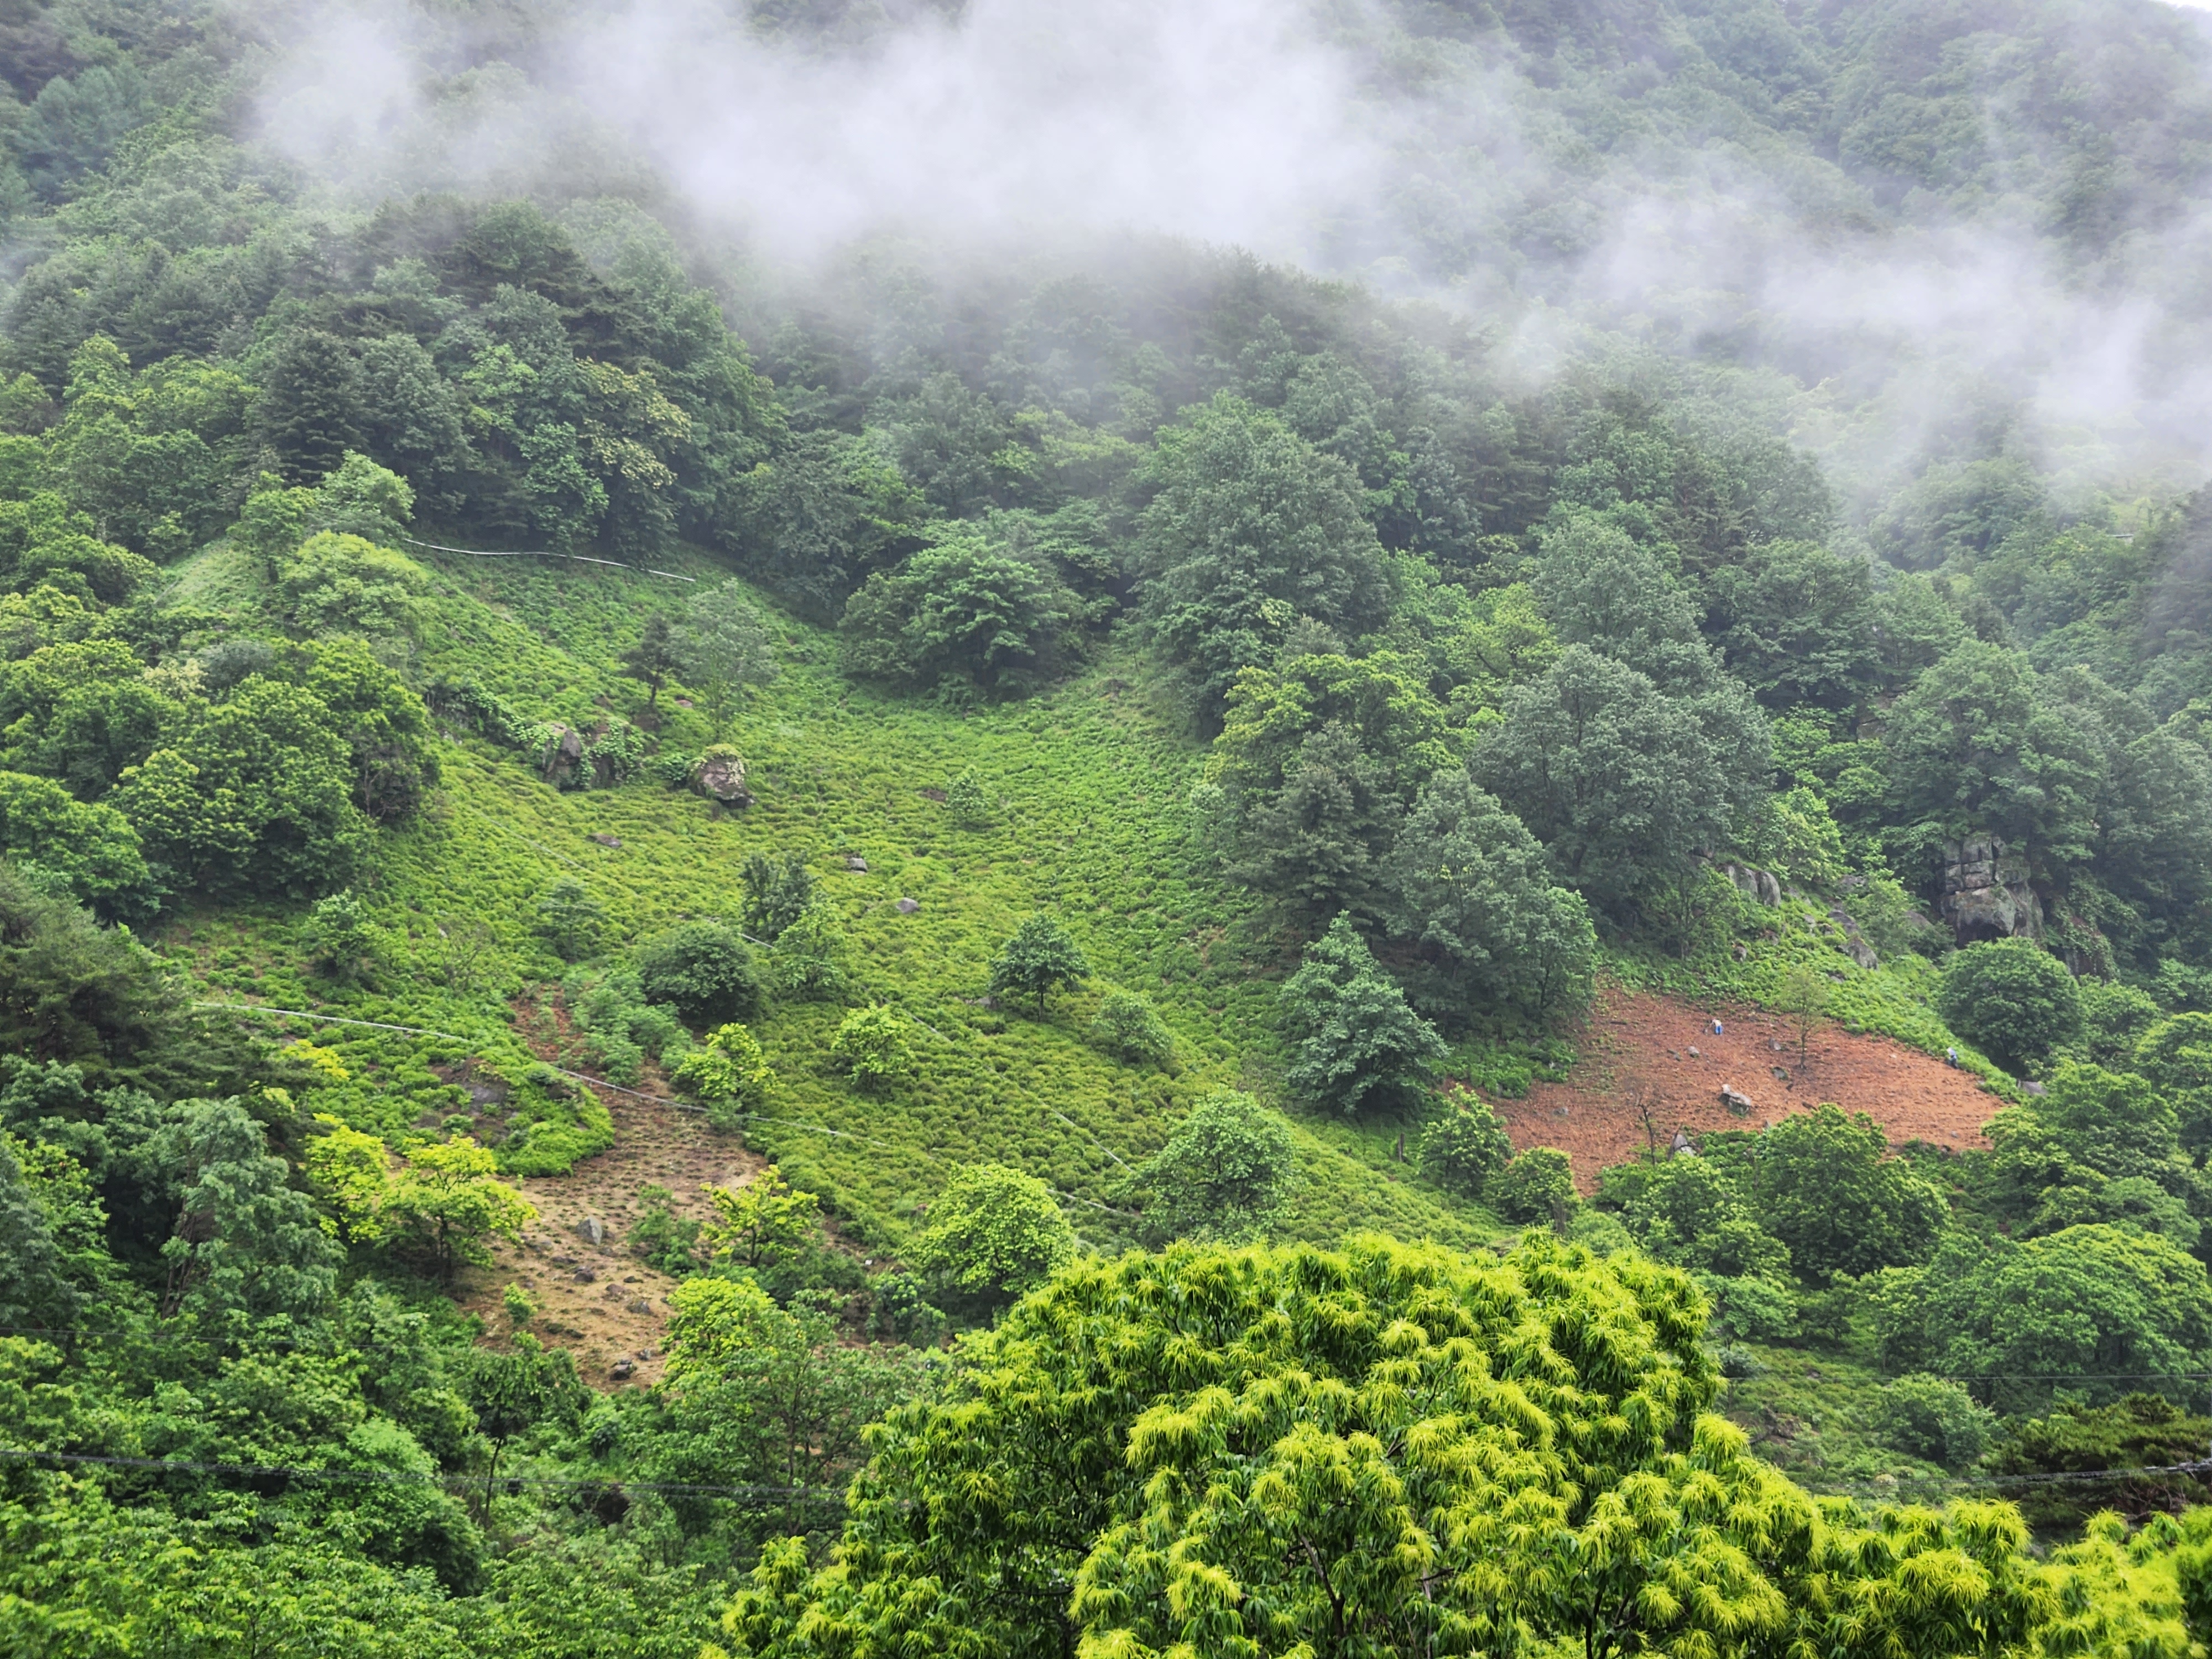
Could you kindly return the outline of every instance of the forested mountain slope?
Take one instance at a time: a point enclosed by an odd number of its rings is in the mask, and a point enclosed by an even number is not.
[[[2212,600],[2204,232],[2212,45],[2195,15],[2152,3],[1184,6],[465,6],[403,11],[25,2],[0,23],[0,1646],[27,1654],[966,1655],[2193,1652],[2212,1600],[2202,1380],[2212,1371]]]

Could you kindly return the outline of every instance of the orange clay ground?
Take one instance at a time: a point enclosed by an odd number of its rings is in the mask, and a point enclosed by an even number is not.
[[[539,1305],[527,1328],[548,1344],[574,1352],[582,1379],[596,1389],[649,1384],[663,1372],[668,1294],[679,1281],[646,1265],[626,1245],[628,1231],[641,1213],[640,1188],[653,1184],[671,1189],[677,1214],[705,1220],[710,1212],[699,1190],[704,1183],[734,1187],[748,1180],[762,1163],[730,1136],[714,1134],[699,1117],[665,1102],[610,1091],[603,1095],[614,1117],[617,1139],[607,1151],[579,1162],[570,1174],[515,1181],[540,1215],[518,1247],[497,1243],[492,1267],[469,1270],[459,1288],[461,1306],[479,1315],[495,1340],[503,1343],[509,1328],[501,1295],[508,1283],[520,1284]],[[604,1243],[594,1248],[577,1231],[588,1218],[603,1223]],[[623,1360],[630,1366],[626,1378],[615,1373]]]
[[[1984,1146],[1982,1127],[2003,1103],[1968,1073],[1886,1037],[1852,1034],[1821,1021],[1814,1026],[1802,1066],[1792,1019],[1737,1005],[1701,1010],[1661,995],[1602,987],[1578,1041],[1579,1058],[1565,1084],[1536,1084],[1526,1099],[1492,1102],[1516,1150],[1544,1145],[1569,1153],[1578,1188],[1590,1193],[1602,1168],[1628,1161],[1648,1147],[1645,1107],[1662,1151],[1677,1131],[1751,1130],[1826,1101],[1871,1115],[1895,1146],[1916,1139],[1952,1148]],[[1752,1102],[1748,1113],[1732,1112],[1722,1101],[1723,1085]],[[1724,1034],[1711,1035],[1717,1018]]]

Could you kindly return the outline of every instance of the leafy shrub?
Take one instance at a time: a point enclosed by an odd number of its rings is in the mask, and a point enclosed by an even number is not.
[[[1936,999],[1938,1012],[1953,1030],[2012,1071],[2037,1064],[2078,1035],[2083,1019],[2079,988],[2064,965],[2030,939],[2016,938],[1978,943],[1957,952],[1945,966]]]
[[[707,1107],[709,1124],[720,1132],[736,1132],[747,1116],[757,1113],[774,1091],[777,1081],[757,1040],[742,1024],[725,1024],[708,1035],[704,1044],[690,1051],[673,1068],[670,1079]]]
[[[1569,1155],[1554,1149],[1538,1147],[1522,1152],[1493,1176],[1488,1184],[1487,1197],[1491,1206],[1507,1220],[1523,1224],[1562,1224],[1575,1206],[1576,1196]]]
[[[1091,1036],[1103,1048],[1124,1059],[1171,1070],[1176,1054],[1175,1037],[1148,1000],[1134,993],[1115,991],[1106,994],[1091,1027]]]
[[[1956,1470],[1977,1462],[1990,1448],[1996,1427],[1996,1415],[1974,1400],[1961,1382],[1917,1372],[1896,1378],[1883,1388],[1880,1405],[1883,1431],[1891,1443],[1907,1453]]]
[[[775,945],[816,899],[818,886],[802,854],[793,854],[779,861],[759,851],[749,854],[739,872],[745,894],[739,916],[742,931],[765,943]]]
[[[914,1071],[914,1057],[907,1039],[905,1017],[896,1010],[882,1004],[853,1011],[842,1022],[827,1051],[833,1066],[850,1074],[856,1085],[866,1091],[887,1087],[906,1079]]]
[[[1511,1155],[1510,1143],[1503,1123],[1486,1105],[1475,1111],[1459,1105],[1431,1121],[1423,1130],[1417,1153],[1419,1166],[1434,1180],[1471,1198],[1480,1198],[1490,1178],[1507,1164]]]
[[[674,1194],[669,1188],[649,1183],[639,1191],[640,1213],[627,1236],[629,1244],[650,1267],[675,1276],[686,1275],[697,1268],[696,1249],[702,1229],[698,1220],[678,1216],[672,1208]]]
[[[317,970],[337,983],[351,983],[374,973],[379,952],[378,933],[359,897],[349,890],[326,896],[313,906],[303,928],[303,945]]]
[[[778,935],[768,963],[769,977],[778,993],[801,1000],[839,997],[849,981],[848,942],[835,912],[824,902],[811,903]]]
[[[603,945],[606,924],[605,911],[579,880],[570,877],[558,878],[547,888],[537,904],[537,931],[563,962],[576,962],[596,955]]]
[[[945,797],[947,811],[955,823],[964,828],[981,828],[988,825],[993,817],[992,804],[973,769],[969,769],[960,774],[947,788]]]
[[[750,950],[736,932],[722,921],[704,920],[680,924],[647,941],[637,952],[637,968],[644,995],[648,1001],[668,1003],[693,1025],[757,1018],[767,1006],[767,991]]]
[[[1782,1342],[1797,1334],[1797,1302],[1789,1285],[1756,1273],[1729,1277],[1698,1273],[1698,1281],[1710,1300],[1713,1327],[1725,1341]]]

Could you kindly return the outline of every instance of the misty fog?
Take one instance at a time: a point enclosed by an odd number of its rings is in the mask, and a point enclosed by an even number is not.
[[[710,5],[648,1],[568,20],[501,64],[417,14],[337,8],[297,32],[263,110],[266,137],[348,198],[440,186],[586,197],[653,177],[688,221],[734,240],[763,267],[801,272],[875,237],[901,235],[943,251],[1048,240],[1053,231],[1186,238],[1443,301],[1480,323],[1531,377],[1606,341],[1748,373],[1772,422],[1869,489],[2002,409],[2002,445],[2068,486],[2115,492],[2191,484],[2205,471],[2212,358],[2197,279],[2209,238],[2201,212],[2127,240],[2124,274],[2073,260],[2003,195],[1969,221],[1914,196],[1880,204],[1814,147],[1662,137],[1598,157],[1519,65],[1482,43],[1410,36],[1376,7],[1328,10],[1254,0],[1112,0],[1081,9],[1041,0],[979,0],[953,18],[929,9],[830,37],[775,33]]]

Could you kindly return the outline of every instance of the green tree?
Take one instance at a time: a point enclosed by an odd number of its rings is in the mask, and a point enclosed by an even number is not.
[[[2012,1070],[2039,1063],[2075,1038],[2082,1021],[2079,990],[2067,967],[2031,939],[2016,938],[1981,942],[1957,952],[1946,965],[1934,1000],[1938,1012],[1954,1031]]]
[[[1725,1279],[1753,1278],[1780,1283],[1788,1280],[1792,1264],[1789,1249],[1760,1225],[1733,1180],[1711,1158],[1677,1155],[1661,1162],[1620,1166],[1601,1176],[1600,1203],[1619,1203],[1628,1233],[1655,1259]]]
[[[617,661],[628,676],[649,686],[648,706],[657,710],[658,694],[669,678],[683,670],[684,658],[675,630],[674,620],[665,612],[655,611],[646,619],[639,641],[623,653]]]
[[[691,600],[673,630],[674,647],[685,682],[702,692],[711,730],[718,741],[726,735],[731,712],[753,685],[772,682],[780,671],[767,628],[757,609],[744,598],[743,586],[734,580],[703,591]]]
[[[1147,479],[1155,493],[1140,521],[1142,597],[1146,612],[1172,659],[1194,668],[1208,714],[1218,713],[1240,670],[1269,662],[1291,625],[1304,616],[1350,636],[1367,632],[1382,620],[1391,591],[1379,543],[1363,514],[1358,477],[1342,462],[1321,453],[1273,416],[1224,392],[1160,433]]]
[[[1278,998],[1278,1022],[1293,1052],[1285,1080],[1295,1092],[1310,1103],[1352,1114],[1373,1103],[1401,1101],[1410,1096],[1425,1066],[1445,1051],[1433,1028],[1408,1006],[1403,992],[1381,967],[1346,915],[1340,915],[1324,936],[1307,946],[1300,969],[1283,984]]]
[[[766,988],[750,949],[734,929],[718,921],[702,920],[678,924],[646,941],[637,951],[636,964],[646,1001],[672,1005],[688,1023],[696,1025],[757,1018],[766,1009]]]
[[[942,532],[935,544],[913,555],[894,571],[874,574],[848,602],[840,625],[842,659],[848,673],[921,688],[960,684],[986,696],[1023,696],[1038,688],[1066,657],[1063,638],[1074,616],[1073,597],[1048,566],[1018,551],[993,548],[981,532],[963,526]]]
[[[264,1131],[238,1099],[188,1101],[168,1108],[137,1154],[143,1166],[159,1172],[175,1207],[175,1228],[161,1249],[167,1276],[161,1304],[165,1317],[189,1310],[211,1320],[227,1316],[313,1317],[324,1310],[336,1285],[336,1250],[319,1224],[309,1196],[292,1188],[288,1164],[270,1152]]]
[[[1056,920],[1041,914],[1026,918],[992,961],[988,991],[994,996],[1013,994],[1029,997],[1041,1013],[1052,991],[1078,985],[1091,973],[1086,957]]]
[[[1596,945],[1586,905],[1578,895],[1554,884],[1545,854],[1519,821],[1456,768],[1431,779],[1401,828],[1382,871],[1387,920],[1395,936],[1411,940],[1433,955],[1451,992],[1540,1016],[1579,1006],[1590,993]]]
[[[676,1491],[668,1502],[684,1534],[698,1538],[720,1522],[718,1537],[757,1548],[763,1537],[820,1529],[838,1514],[837,1494],[866,1460],[865,1428],[920,1389],[923,1361],[917,1352],[847,1344],[835,1322],[817,1312],[778,1307],[757,1285],[740,1279],[702,1276],[687,1280],[672,1292],[668,1372],[650,1410],[629,1419],[624,1431],[632,1455],[651,1479],[684,1487],[741,1488],[724,1496]]]
[[[1794,963],[1785,975],[1773,1006],[1790,1017],[1796,1031],[1802,1072],[1807,1065],[1810,1032],[1829,1005],[1829,981],[1807,963]]]
[[[851,1075],[856,1084],[864,1090],[887,1088],[904,1080],[913,1073],[915,1060],[907,1036],[905,1016],[885,1005],[875,1005],[847,1013],[832,1039],[828,1054],[832,1065]]]
[[[109,801],[131,820],[149,848],[189,881],[212,890],[248,889],[305,896],[343,886],[368,853],[370,822],[355,804],[352,759],[327,703],[306,689],[251,674],[224,701],[206,707],[173,741],[125,773]]]
[[[479,1430],[492,1444],[483,1492],[487,1507],[503,1454],[511,1440],[542,1425],[574,1429],[591,1396],[576,1373],[573,1355],[562,1349],[546,1349],[535,1336],[525,1331],[514,1336],[512,1351],[505,1353],[482,1348],[472,1351],[465,1375],[465,1391]]]
[[[1701,634],[1697,604],[1654,553],[1621,530],[1587,513],[1573,513],[1544,529],[1541,556],[1532,587],[1560,646],[1582,645],[1642,674],[1669,696],[1685,696],[1706,689],[1715,678],[1717,663]]]
[[[1565,647],[1541,679],[1508,696],[1504,718],[1478,746],[1470,773],[1542,842],[1566,882],[1601,906],[1619,911],[1659,884],[1680,878],[1694,853],[1723,842],[1738,815],[1757,801],[1764,779],[1735,762],[1741,751],[1758,747],[1746,727],[1728,750],[1717,749],[1691,706],[1663,696],[1647,677],[1577,644]]]
[[[347,630],[372,635],[412,634],[419,613],[418,598],[429,586],[428,572],[403,555],[356,536],[325,531],[315,534],[277,562],[276,581],[285,617],[303,637]]]
[[[1838,710],[1850,708],[1875,690],[1880,678],[1879,629],[1869,564],[1864,559],[1840,556],[1808,542],[1779,541],[1752,548],[1741,563],[1716,571],[1712,583],[1717,640],[1729,671],[1747,684],[1762,705],[1777,713],[1807,705]]]
[[[930,1204],[927,1224],[907,1254],[911,1265],[981,1312],[1002,1309],[1074,1258],[1076,1237],[1050,1188],[1036,1177],[1000,1164],[983,1164],[962,1170]]]
[[[773,1163],[757,1172],[750,1181],[735,1188],[708,1186],[704,1190],[716,1213],[702,1231],[712,1258],[756,1271],[775,1267],[797,1253],[814,1233],[818,1224],[820,1204],[817,1194],[793,1189]]]
[[[1996,645],[1969,641],[1928,669],[1889,711],[1884,732],[1891,805],[1910,826],[1925,851],[1976,831],[1994,834],[2030,860],[2062,866],[2088,857],[2101,765],[2076,724],[2048,705],[2035,673],[2021,654]]]
[[[1759,1141],[1747,1195],[1760,1224],[1787,1245],[1797,1273],[1821,1285],[1838,1273],[1859,1274],[1924,1261],[1934,1248],[1948,1212],[1943,1195],[1900,1161],[1890,1159],[1881,1128],[1863,1112],[1847,1116],[1838,1106],[1823,1103],[1810,1113],[1789,1115],[1766,1131]]]
[[[538,1218],[538,1212],[518,1191],[496,1180],[496,1156],[465,1135],[448,1142],[427,1144],[404,1153],[405,1167],[394,1181],[382,1206],[399,1233],[425,1251],[441,1279],[450,1284],[461,1264],[487,1264],[491,1258],[483,1241],[493,1236],[519,1242],[523,1228]]]
[[[1886,1274],[1876,1299],[1878,1328],[1887,1363],[1984,1380],[1976,1390],[1998,1409],[2013,1413],[2042,1405],[2059,1386],[2080,1390],[2092,1404],[2107,1403],[2136,1389],[2144,1378],[2171,1378],[2203,1370],[2212,1358],[2212,1292],[2201,1264],[2168,1240],[2130,1228],[2085,1224],[2027,1241],[1952,1236],[1927,1267]],[[2166,1385],[2188,1397],[2185,1383]]]
[[[1419,1166],[1433,1178],[1469,1198],[1481,1198],[1489,1180],[1505,1166],[1511,1156],[1511,1146],[1504,1126],[1490,1108],[1483,1104],[1478,1111],[1460,1105],[1431,1121],[1421,1133],[1417,1155]]]
[[[0,1132],[0,1320],[16,1327],[66,1327],[76,1320],[82,1303],[78,1287],[71,1283],[63,1249],[55,1236],[54,1218],[37,1185],[26,1174],[25,1159],[28,1148],[11,1135]]]
[[[1366,908],[1373,894],[1376,860],[1386,847],[1398,811],[1382,769],[1364,752],[1356,732],[1333,721],[1307,737],[1285,766],[1279,788],[1269,793],[1246,797],[1231,814],[1229,873],[1250,889],[1289,923],[1308,928],[1350,907]]]
[[[1265,1237],[1284,1208],[1295,1176],[1291,1133],[1284,1120],[1239,1091],[1218,1089],[1205,1096],[1176,1127],[1165,1146],[1130,1175],[1119,1190],[1122,1200],[1136,1203],[1144,1215],[1146,1231],[1160,1242],[1178,1237],[1242,1243]]]
[[[957,1352],[939,1396],[893,1413],[876,1443],[833,1565],[816,1572],[798,1540],[770,1546],[725,1621],[735,1659],[789,1652],[800,1638],[824,1650],[961,1651],[1042,1659],[1072,1652],[1478,1652],[1526,1640],[1618,1652],[1786,1648],[1967,1653],[2024,1644],[2058,1608],[2039,1577],[2016,1515],[2002,1504],[1870,1519],[1842,1504],[1827,1513],[1749,1454],[1740,1431],[1705,1413],[1720,1382],[1699,1342],[1705,1308],[1681,1276],[1626,1254],[1603,1264],[1555,1240],[1535,1237],[1496,1263],[1366,1237],[1341,1250],[1198,1248],[1079,1264]]]
[[[373,1243],[384,1237],[388,1224],[382,1211],[390,1189],[390,1156],[380,1138],[350,1127],[334,1116],[320,1113],[313,1119],[318,1131],[306,1146],[304,1163],[312,1186],[332,1212],[337,1236],[348,1243]]]
[[[138,916],[152,908],[161,891],[142,852],[139,836],[126,817],[112,805],[74,800],[62,787],[44,778],[0,770],[0,854],[13,863],[20,875],[41,878],[67,891],[70,896],[110,915]]]
[[[362,404],[356,384],[356,362],[347,343],[329,332],[296,325],[278,333],[266,346],[253,376],[260,389],[254,420],[264,443],[281,459],[289,481],[303,485],[339,467],[348,452],[361,448],[362,438],[355,416]]]

